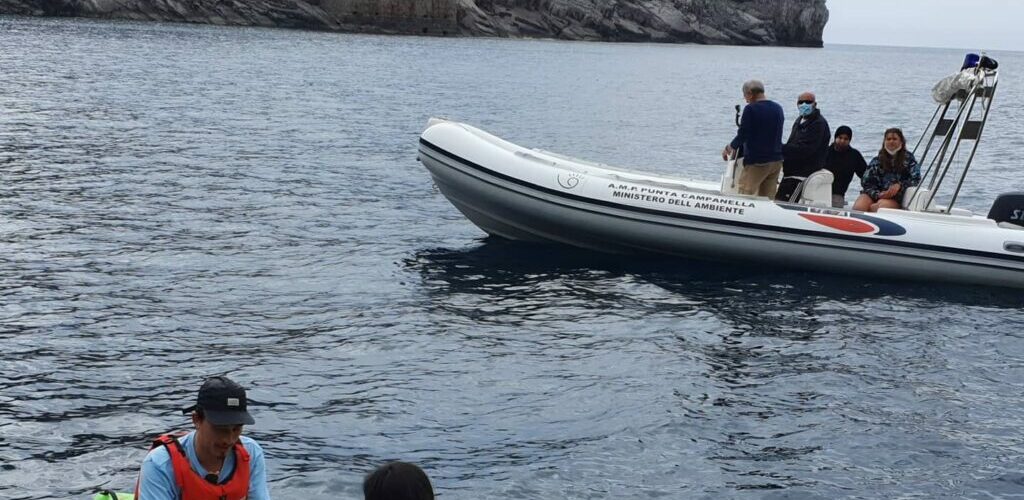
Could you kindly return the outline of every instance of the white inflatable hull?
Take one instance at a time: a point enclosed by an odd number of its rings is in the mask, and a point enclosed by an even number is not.
[[[741,261],[776,266],[877,276],[887,280],[911,279],[1024,288],[1024,230],[1005,228],[983,217],[889,210],[868,214],[844,210],[774,202],[766,198],[723,194],[718,183],[683,180],[631,172],[515,145],[466,124],[433,119],[420,138],[419,157],[441,191],[466,217],[489,234],[515,240],[556,243],[611,253],[654,253],[722,261]]]

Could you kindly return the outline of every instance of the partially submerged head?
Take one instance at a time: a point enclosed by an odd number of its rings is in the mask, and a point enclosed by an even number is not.
[[[750,103],[760,99],[764,96],[765,92],[764,84],[759,80],[753,79],[755,80],[750,80],[744,83],[742,87],[742,92],[746,102]]]
[[[226,377],[217,376],[206,379],[199,390],[195,404],[182,410],[186,414],[190,414],[196,429],[195,439],[197,451],[204,456],[221,459],[225,457],[240,437],[244,425],[254,424],[254,420],[247,410],[247,399],[245,389]]]
[[[424,471],[414,464],[403,462],[391,462],[380,467],[365,477],[363,485],[364,496],[365,500],[434,500],[434,493],[430,481]]]

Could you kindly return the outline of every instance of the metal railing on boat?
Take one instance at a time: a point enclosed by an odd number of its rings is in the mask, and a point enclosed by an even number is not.
[[[960,90],[939,105],[913,151],[920,165],[928,164],[922,176],[922,185],[928,185],[926,190],[918,189],[906,205],[913,206],[918,196],[927,197],[920,205],[924,211],[936,211],[951,213],[975,157],[991,108],[998,84],[998,71],[994,68],[985,68],[980,65],[970,69],[975,78],[970,88]],[[948,180],[947,176],[959,162],[959,155],[965,145],[970,148],[967,158],[960,169],[947,205],[940,208],[934,205],[936,197]],[[976,108],[980,108],[980,118],[974,118]],[[927,138],[922,151],[918,154],[921,144]],[[937,142],[935,153],[929,156]]]

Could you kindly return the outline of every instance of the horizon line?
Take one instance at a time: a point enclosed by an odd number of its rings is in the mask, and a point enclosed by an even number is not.
[[[1017,49],[1017,50],[998,47],[979,49],[973,49],[961,47],[928,45],[915,45],[893,44],[886,45],[874,43],[838,42],[823,41],[823,45],[840,45],[866,47],[885,47],[930,49],[947,50],[962,50],[972,52],[1015,52],[1017,53],[1024,52],[1024,49]]]

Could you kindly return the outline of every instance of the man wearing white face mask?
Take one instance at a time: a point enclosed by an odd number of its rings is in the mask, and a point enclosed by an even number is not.
[[[789,201],[801,180],[789,177],[805,178],[814,172],[824,168],[831,134],[829,125],[817,107],[815,95],[809,91],[799,95],[797,103],[799,116],[793,126],[788,141],[783,146],[783,178],[776,196],[776,200]]]

